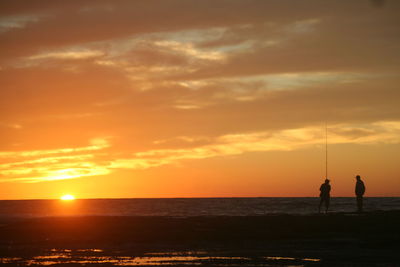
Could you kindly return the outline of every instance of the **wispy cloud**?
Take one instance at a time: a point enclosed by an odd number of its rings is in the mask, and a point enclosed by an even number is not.
[[[0,33],[5,33],[3,32],[19,29],[24,28],[27,24],[39,21],[40,17],[41,16],[29,15],[18,15],[20,16],[16,16],[0,17]]]
[[[218,51],[203,51],[199,49],[198,49],[191,43],[183,43],[175,41],[159,41],[154,43],[161,48],[167,48],[177,52],[185,54],[199,59],[214,60],[222,60],[226,57],[225,56],[222,52]]]
[[[248,152],[283,151],[288,151],[320,145],[325,142],[325,127],[311,127],[285,130],[274,132],[265,132],[247,133],[221,136],[213,140],[212,144],[186,149],[163,149],[146,151],[134,154],[133,158],[119,159],[111,162],[110,168],[133,169],[144,169],[169,164],[175,164],[185,160],[203,159],[215,157],[238,155]],[[400,143],[400,122],[380,122],[369,125],[361,125],[357,127],[349,125],[335,125],[329,126],[329,141],[330,145],[339,144],[368,144],[391,143]],[[192,143],[193,138],[188,138],[179,137],[180,140],[185,139]]]
[[[16,123],[0,123],[0,127],[3,127],[12,129],[19,130],[23,128],[24,127],[20,124]]]
[[[173,148],[155,149],[133,153],[128,156],[110,152],[103,152],[101,157],[95,153],[87,153],[106,149],[110,145],[103,139],[96,139],[91,146],[72,149],[63,149],[47,151],[14,152],[13,157],[18,160],[0,165],[1,182],[13,181],[22,182],[39,182],[78,178],[90,176],[105,175],[112,173],[115,169],[145,169],[172,164],[180,164],[187,160],[198,160],[210,158],[238,155],[249,152],[288,151],[318,146],[325,142],[325,130],[323,125],[318,126],[275,131],[235,134],[224,135],[213,139],[207,139],[208,144],[199,145],[186,148]],[[341,144],[367,144],[400,143],[400,122],[395,121],[379,122],[368,125],[344,125],[340,124],[332,125],[328,128],[330,145]],[[179,141],[192,143],[207,138],[180,136]],[[27,160],[19,160],[28,156],[34,158]],[[161,140],[156,145],[168,142]],[[48,156],[55,154],[59,156]]]
[[[4,163],[0,164],[0,182],[7,182],[11,181],[22,182],[38,182],[58,180],[78,178],[82,177],[98,175],[104,175],[110,173],[108,169],[95,163],[95,152],[108,148],[109,144],[107,140],[102,138],[91,139],[91,146],[72,148],[67,148],[48,150],[40,150],[13,152],[0,152],[0,158]]]
[[[105,54],[101,51],[97,50],[78,50],[74,51],[64,51],[50,52],[34,55],[27,58],[30,60],[52,59],[72,59],[70,60],[86,59],[95,58],[103,56]]]
[[[105,139],[97,139],[97,138],[91,140],[91,144],[90,146],[74,148],[67,148],[47,150],[22,151],[17,152],[11,151],[13,152],[0,152],[0,158],[10,158],[33,157],[39,157],[51,155],[62,154],[82,152],[100,150],[109,147],[109,142]]]

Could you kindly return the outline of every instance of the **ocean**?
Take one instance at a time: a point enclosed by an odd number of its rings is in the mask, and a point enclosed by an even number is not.
[[[4,200],[0,201],[0,217],[4,218],[11,217],[43,217],[66,216],[159,216],[182,217],[205,216],[257,216],[273,214],[298,214],[302,215],[318,213],[319,198],[308,197],[300,198],[290,198],[286,197],[278,198],[267,198],[175,198],[153,199],[79,199],[70,201],[54,200]],[[365,211],[375,211],[400,210],[400,197],[370,197],[364,199],[364,207]],[[335,197],[331,199],[330,212],[356,212],[356,203],[355,198],[349,197]]]

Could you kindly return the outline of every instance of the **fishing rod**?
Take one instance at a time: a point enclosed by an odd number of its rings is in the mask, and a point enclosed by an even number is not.
[[[326,175],[325,176],[327,180],[328,178],[328,131],[327,122],[325,122],[325,153],[326,151],[325,156],[325,171]]]

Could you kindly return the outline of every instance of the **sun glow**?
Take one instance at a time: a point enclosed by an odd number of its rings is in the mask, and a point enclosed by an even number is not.
[[[71,200],[74,200],[75,198],[73,195],[67,194],[68,195],[64,195],[59,199],[69,201]]]

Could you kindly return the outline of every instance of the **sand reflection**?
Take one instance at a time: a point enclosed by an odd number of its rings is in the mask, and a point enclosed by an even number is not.
[[[207,266],[299,266],[303,266],[308,263],[321,261],[320,259],[308,258],[301,259],[292,257],[281,257],[277,256],[255,257],[227,256],[214,256],[204,251],[172,252],[159,252],[149,253],[139,256],[130,256],[106,255],[105,251],[101,249],[75,249],[77,250],[65,249],[59,250],[55,249],[51,249],[44,255],[40,255],[29,258],[18,257],[8,258],[0,258],[0,264],[6,264],[24,266],[41,266],[64,265],[92,265],[105,264],[109,266],[161,266],[165,265],[172,266],[178,265]]]

